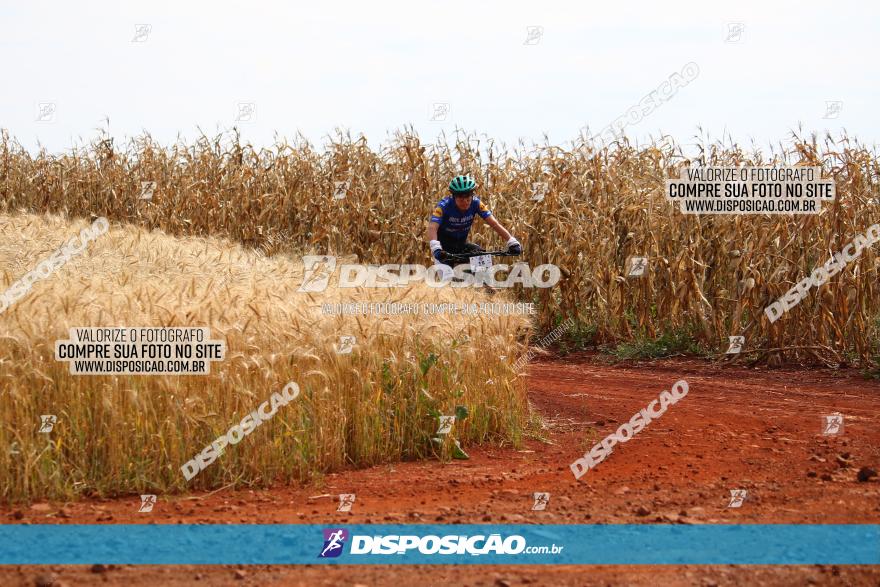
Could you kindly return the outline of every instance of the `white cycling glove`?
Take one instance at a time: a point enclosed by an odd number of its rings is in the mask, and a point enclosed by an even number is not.
[[[511,236],[507,243],[507,249],[509,253],[514,255],[518,255],[522,254],[522,248],[520,243],[515,237]]]
[[[432,256],[435,265],[442,264],[438,257],[438,252],[443,251],[441,243],[437,240],[431,240],[429,243]]]

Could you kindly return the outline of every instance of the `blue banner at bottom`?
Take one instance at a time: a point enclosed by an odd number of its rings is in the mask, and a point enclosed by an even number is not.
[[[0,525],[0,564],[462,564],[693,564],[849,564],[880,565],[880,525],[476,525],[387,525],[353,524],[336,526],[310,525]]]

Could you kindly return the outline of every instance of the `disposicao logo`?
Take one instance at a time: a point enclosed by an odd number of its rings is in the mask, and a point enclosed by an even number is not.
[[[532,269],[525,263],[516,263],[512,265],[502,264],[489,265],[483,269],[476,269],[465,263],[452,268],[439,263],[429,267],[417,264],[385,264],[380,266],[356,264],[344,264],[339,266],[338,288],[388,288],[405,287],[414,281],[421,281],[430,287],[437,288],[449,285],[454,288],[488,286],[494,288],[510,288],[517,284],[527,288],[549,288],[555,286],[561,278],[561,270],[556,265],[544,264]],[[304,275],[298,292],[323,292],[328,288],[331,276],[337,271],[337,260],[335,256],[321,256],[303,255]],[[499,271],[508,273],[507,278],[500,281],[495,277]]]
[[[348,530],[337,528],[323,529],[324,542],[322,550],[318,558],[334,558],[340,556],[343,551],[345,542],[349,536]]]
[[[346,542],[351,538],[347,553],[355,558],[359,555],[404,555],[408,558],[420,555],[455,555],[460,556],[507,555],[554,555],[563,552],[564,545],[527,546],[525,537],[515,534],[504,537],[498,533],[474,535],[441,535],[437,534],[421,535],[394,534],[388,535],[368,535],[353,534],[342,528],[323,529],[324,543],[319,558],[339,557],[345,549]]]

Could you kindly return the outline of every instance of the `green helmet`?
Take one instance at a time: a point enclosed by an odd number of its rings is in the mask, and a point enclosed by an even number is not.
[[[454,194],[466,193],[473,191],[476,187],[476,182],[471,176],[460,175],[453,178],[449,185],[450,191]]]

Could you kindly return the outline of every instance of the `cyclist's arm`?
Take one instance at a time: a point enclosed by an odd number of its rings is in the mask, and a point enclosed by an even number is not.
[[[431,256],[433,257],[435,264],[445,262],[444,254],[445,256],[442,246],[438,239],[439,228],[440,224],[433,220],[428,222],[427,237],[431,252]]]
[[[427,232],[427,240],[430,241],[434,240],[438,240],[438,236],[439,224],[435,222],[429,222]]]
[[[484,220],[500,237],[506,241],[507,241],[513,237],[496,219],[494,215],[484,218]]]

